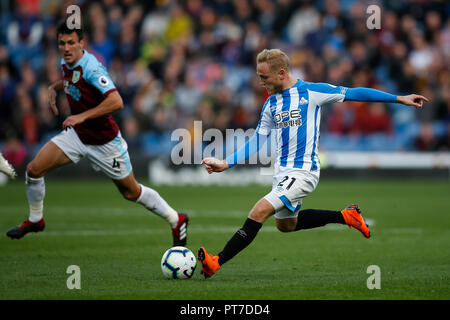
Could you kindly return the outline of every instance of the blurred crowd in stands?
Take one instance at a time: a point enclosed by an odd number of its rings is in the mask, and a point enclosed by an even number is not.
[[[79,1],[39,0],[1,0],[0,17],[0,149],[11,163],[20,166],[54,135],[61,130],[61,123],[70,111],[64,93],[58,96],[59,116],[55,117],[48,108],[47,86],[60,78],[60,56],[58,52],[55,32],[57,24],[67,16],[66,7],[74,3],[81,8],[87,50],[105,64],[124,101],[124,109],[114,114],[131,151],[153,156],[170,154],[170,134],[176,128],[192,129],[194,120],[202,120],[202,129],[256,128],[261,108],[268,95],[260,86],[255,73],[255,57],[263,48],[279,48],[290,54],[293,75],[304,80],[353,87],[370,87],[396,94],[419,93],[430,99],[421,111],[395,104],[346,102],[329,105],[322,109],[321,150],[430,151],[450,151],[450,3],[445,1],[379,1],[331,0],[309,1],[283,0],[160,0],[146,1],[124,0]],[[371,3],[381,7],[381,29],[368,30],[366,23],[369,14],[365,11]]]

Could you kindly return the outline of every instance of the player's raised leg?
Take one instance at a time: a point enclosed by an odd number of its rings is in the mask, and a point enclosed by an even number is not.
[[[275,216],[277,229],[282,232],[291,232],[295,231],[315,228],[325,226],[326,224],[333,223],[345,224],[345,221],[340,211],[325,210],[313,209],[300,210],[297,217],[290,217],[286,214],[284,215],[277,212]],[[286,207],[280,210],[291,214]]]
[[[295,231],[315,228],[324,226],[330,223],[347,224],[350,228],[353,227],[360,231],[366,238],[370,238],[370,231],[362,216],[359,206],[355,205],[351,205],[341,211],[311,209],[301,210],[297,217],[287,218],[280,218],[276,216],[276,225],[278,229],[283,232],[290,232]]]
[[[122,195],[128,200],[136,202],[142,205],[151,211],[165,219],[169,224],[172,230],[173,242],[173,246],[185,246],[187,241],[187,237],[188,215],[184,213],[178,213],[160,196],[158,192],[153,189],[138,183],[135,178],[133,172],[125,178],[118,180],[113,180],[113,181]]]
[[[198,258],[202,264],[202,269],[201,274],[206,278],[211,277],[221,266],[247,247],[254,239],[265,221],[275,212],[274,208],[267,200],[263,198],[256,203],[244,224],[231,238],[227,243],[222,251],[216,256],[207,253],[206,249],[203,247],[199,248],[198,253]]]
[[[56,168],[72,162],[57,145],[51,141],[42,148],[36,156],[27,166],[25,177],[26,192],[29,204],[29,218],[19,226],[14,227],[7,232],[7,236],[13,239],[20,239],[29,232],[36,232],[43,231],[45,227],[43,216],[43,205],[45,193],[45,185],[44,176],[50,171]]]

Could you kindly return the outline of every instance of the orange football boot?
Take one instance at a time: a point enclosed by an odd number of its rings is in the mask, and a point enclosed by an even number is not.
[[[210,277],[216,273],[220,268],[220,266],[218,262],[219,257],[207,253],[204,247],[202,247],[198,249],[198,258],[202,265],[201,275],[203,275],[205,279]]]
[[[364,220],[361,214],[361,211],[358,205],[353,204],[347,207],[343,210],[341,212],[347,225],[349,226],[349,228],[353,227],[360,231],[366,238],[370,238],[370,233],[369,229]]]

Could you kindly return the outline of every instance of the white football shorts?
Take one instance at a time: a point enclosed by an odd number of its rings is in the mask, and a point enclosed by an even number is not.
[[[69,128],[64,130],[59,134],[51,139],[66,155],[71,161],[75,163],[79,162],[81,158],[85,157],[90,163],[94,170],[103,172],[109,177],[115,180],[119,180],[127,177],[132,172],[132,168],[127,148],[127,144],[119,132],[115,138],[109,142],[103,145],[89,145],[83,144],[73,128]]]
[[[275,218],[279,219],[292,218],[297,217],[302,205],[302,199],[314,191],[318,184],[320,175],[320,172],[314,172],[292,168],[283,168],[281,167],[278,173],[273,178],[272,191],[264,197],[275,209]]]

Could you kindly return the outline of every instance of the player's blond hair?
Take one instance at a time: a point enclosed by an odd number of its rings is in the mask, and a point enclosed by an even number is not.
[[[282,50],[278,49],[265,49],[257,55],[256,60],[257,64],[259,63],[266,62],[271,70],[272,71],[276,72],[282,69],[289,71],[290,69],[290,59]]]

